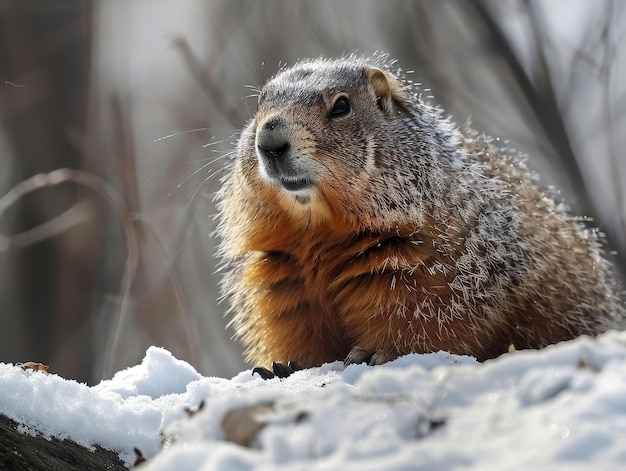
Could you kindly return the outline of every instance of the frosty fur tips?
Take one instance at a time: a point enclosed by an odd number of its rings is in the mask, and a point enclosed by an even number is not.
[[[140,448],[149,460],[138,469],[159,471],[242,470],[265,469],[298,470],[331,469],[354,470],[426,470],[462,468],[467,470],[590,469],[621,470],[626,456],[626,410],[623,406],[626,395],[626,332],[611,332],[595,340],[584,337],[536,351],[522,351],[480,364],[472,358],[440,353],[408,355],[375,368],[338,362],[300,371],[281,381],[263,381],[246,370],[232,379],[201,377],[187,364],[162,349],[150,348],[141,364],[115,374],[114,378],[91,387],[52,374],[47,375],[0,363],[1,383],[0,412],[21,423],[21,431],[71,439],[86,446],[97,444],[120,452],[128,466],[133,462],[133,447]],[[258,418],[264,425],[248,448],[225,441],[221,422],[228,412],[239,407],[272,402],[273,409]],[[202,400],[207,405],[189,419],[183,408],[196,408]],[[169,445],[160,451],[163,432]]]
[[[542,191],[522,160],[471,129],[459,129],[437,109],[422,101],[418,87],[387,57],[365,58],[350,56],[338,59],[305,60],[279,72],[259,91],[257,115],[244,127],[218,196],[224,293],[232,305],[232,324],[251,364],[264,365],[292,360],[307,368],[337,359],[378,364],[411,352],[446,351],[474,356],[482,361],[514,349],[539,348],[584,334],[596,335],[625,322],[610,265],[603,257],[600,237],[574,217],[546,191]]]

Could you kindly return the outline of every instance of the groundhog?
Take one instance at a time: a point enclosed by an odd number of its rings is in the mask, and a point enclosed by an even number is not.
[[[291,359],[304,368],[338,360],[379,364],[407,353],[444,351],[473,356],[482,361],[515,349],[537,348],[585,334],[594,335],[621,324],[623,316],[609,262],[603,258],[598,232],[586,229],[550,192],[541,190],[522,160],[471,129],[459,128],[434,107],[422,100],[418,87],[386,57],[367,58],[353,56],[336,59],[304,60],[277,73],[260,91],[256,116],[244,127],[218,194],[220,253],[224,263],[223,293],[230,301],[233,313],[232,326],[245,346],[247,360],[257,365],[283,364]]]

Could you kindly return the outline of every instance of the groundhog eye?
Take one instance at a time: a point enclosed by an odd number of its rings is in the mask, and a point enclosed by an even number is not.
[[[347,115],[350,111],[350,104],[347,96],[339,96],[336,100],[331,111],[331,117],[336,118],[334,117],[339,117]]]

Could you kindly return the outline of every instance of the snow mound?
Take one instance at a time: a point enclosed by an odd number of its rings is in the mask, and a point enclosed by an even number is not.
[[[380,366],[352,365],[346,368],[339,362],[294,373],[289,379],[264,381],[247,370],[231,379],[201,377],[191,366],[162,349],[151,346],[141,364],[117,373],[113,379],[91,387],[69,380],[0,363],[3,392],[0,398],[0,412],[19,422],[27,432],[72,439],[86,446],[97,444],[117,451],[129,466],[134,459],[133,446],[152,459],[138,469],[157,470],[246,470],[250,469],[435,470],[465,469],[488,470],[569,469],[624,469],[626,449],[626,332],[610,332],[595,340],[584,337],[537,351],[522,351],[480,364],[472,358],[443,353],[409,355]],[[258,404],[273,404],[258,419],[263,425],[248,448],[226,441],[222,421],[230,410]],[[204,400],[204,409],[189,418],[183,409],[195,409]],[[161,452],[162,433],[169,439]]]

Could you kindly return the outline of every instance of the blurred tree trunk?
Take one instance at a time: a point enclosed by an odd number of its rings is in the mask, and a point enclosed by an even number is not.
[[[77,0],[47,1],[0,1],[0,119],[11,154],[0,156],[0,166],[12,172],[1,192],[6,192],[16,183],[35,174],[63,167],[79,168],[83,165],[81,151],[72,140],[72,133],[85,128],[89,77],[91,30],[90,2]],[[64,376],[88,381],[94,357],[86,325],[93,301],[92,295],[94,286],[98,281],[95,266],[102,253],[102,240],[98,212],[92,203],[89,218],[77,227],[37,244],[22,249],[0,254],[3,263],[10,263],[11,268],[1,289],[0,306],[3,337],[0,343],[0,358],[5,361],[41,360]],[[4,234],[13,234],[30,229],[54,218],[84,198],[84,193],[74,186],[65,185],[26,196],[0,222]]]

